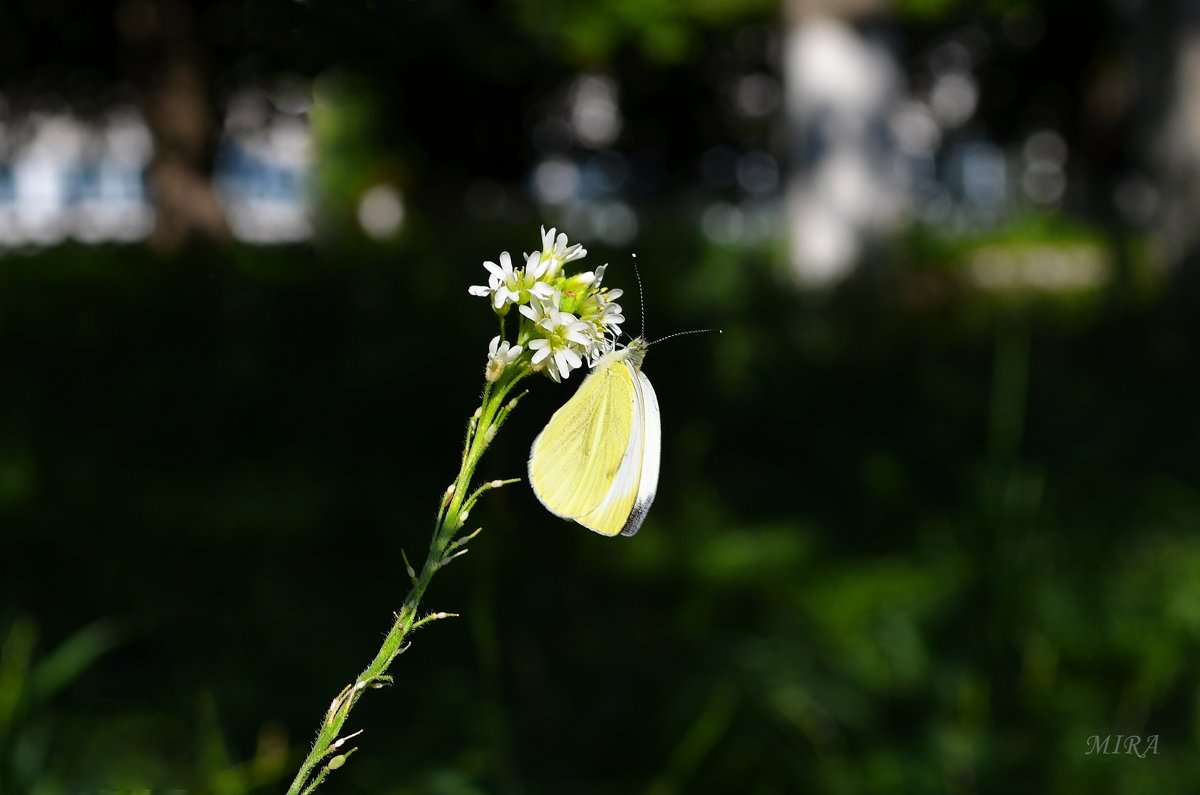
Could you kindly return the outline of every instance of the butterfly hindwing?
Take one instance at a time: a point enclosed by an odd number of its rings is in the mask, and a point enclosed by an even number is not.
[[[636,374],[639,390],[639,400],[643,430],[643,440],[640,455],[641,465],[637,495],[633,506],[621,531],[621,535],[631,536],[637,533],[656,495],[661,449],[661,421],[656,394],[648,378],[639,370]]]

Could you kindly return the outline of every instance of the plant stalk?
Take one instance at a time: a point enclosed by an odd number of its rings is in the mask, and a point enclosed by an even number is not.
[[[452,485],[442,497],[428,554],[418,575],[405,559],[405,566],[412,583],[391,628],[371,663],[332,700],[311,749],[287,791],[288,795],[306,795],[314,791],[332,770],[339,768],[356,748],[342,749],[344,743],[358,734],[341,737],[342,729],[353,707],[365,691],[387,685],[392,681],[387,672],[392,662],[407,649],[405,641],[414,630],[431,621],[451,616],[445,613],[433,613],[418,619],[420,603],[434,574],[449,562],[448,554],[458,532],[463,529],[469,511],[480,494],[501,483],[492,483],[472,492],[470,486],[474,472],[483,454],[520,396],[507,405],[505,401],[515,385],[529,373],[528,364],[521,362],[508,367],[496,383],[486,385],[479,409],[469,422],[460,469]],[[461,547],[465,539],[454,546]]]

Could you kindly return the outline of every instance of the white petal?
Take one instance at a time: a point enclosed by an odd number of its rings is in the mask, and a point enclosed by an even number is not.
[[[500,338],[497,334],[497,336],[493,337],[489,345],[489,352],[490,356],[495,357],[497,353],[500,342]]]
[[[556,355],[555,360],[564,379],[567,378],[572,370],[577,368],[582,365],[582,360],[576,352],[568,348],[560,350]]]
[[[563,378],[569,377],[570,370],[565,359],[566,350],[560,350],[555,354],[554,361],[558,368]]]
[[[469,294],[475,296],[487,296],[491,291],[488,286],[471,286],[469,289]]]
[[[619,299],[624,293],[623,289],[618,288],[606,291],[605,298],[610,301],[615,301]]]
[[[520,356],[524,346],[516,345],[509,348],[506,358],[508,362],[514,361]]]
[[[535,252],[526,256],[526,273],[534,279],[538,279],[545,273],[548,263],[541,261],[540,252]]]
[[[500,268],[496,263],[489,261],[484,261],[483,266],[495,277],[502,278],[502,272]]]
[[[533,322],[537,323],[539,319],[536,310],[530,305],[523,305],[519,307],[518,311]]]
[[[540,363],[550,355],[551,350],[548,346],[538,350],[532,357],[532,361],[535,365]]]

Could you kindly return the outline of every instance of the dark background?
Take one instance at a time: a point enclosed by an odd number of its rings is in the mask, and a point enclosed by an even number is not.
[[[130,0],[114,5],[40,1],[0,4],[0,173],[19,156],[19,120],[50,112],[90,119],[117,102],[140,109],[156,146],[145,180],[158,220],[140,243],[12,243],[0,249],[0,792],[45,794],[140,789],[233,793],[284,791],[332,697],[370,660],[407,587],[400,549],[420,559],[478,393],[493,316],[466,288],[485,281],[481,261],[537,247],[539,225],[556,226],[589,249],[585,267],[606,263],[636,333],[641,313],[630,254],[641,266],[648,336],[713,325],[725,333],[668,342],[646,357],[663,413],[663,471],[654,508],[635,539],[606,539],[551,517],[521,484],[489,494],[472,514],[486,528],[467,556],[436,577],[424,606],[463,614],[420,631],[393,669],[397,685],[364,698],[348,723],[360,750],[321,789],[333,793],[1186,792],[1200,777],[1200,486],[1197,482],[1197,136],[1188,123],[1188,97],[1199,92],[1197,10],[1188,2],[797,3],[743,2],[293,2]],[[887,55],[897,80],[889,101],[933,96],[945,60],[973,83],[977,100],[924,157],[930,179],[905,191],[896,218],[854,226],[858,247],[835,279],[814,278],[789,249],[789,187],[803,191],[830,150],[787,104],[789,35],[825,24]],[[314,235],[304,243],[261,245],[240,240],[212,200],[227,105],[239,89],[286,81],[312,94]],[[483,460],[482,478],[522,476],[529,443],[579,378],[561,387],[539,380]],[[570,104],[580,75],[600,76],[618,97],[620,132],[600,144],[570,127]],[[403,200],[403,222],[382,234],[365,233],[356,216],[364,191],[381,183]],[[978,205],[962,162],[982,150],[1007,159],[1000,201]],[[1040,190],[1027,141],[1047,129],[1067,151],[1058,192]],[[549,160],[577,168],[583,186],[565,203],[539,192],[538,169]],[[1092,735],[1158,736],[1154,754],[1087,754]],[[744,77],[762,77],[766,103],[738,112]],[[1098,278],[1060,281],[1062,257],[1097,264]],[[871,152],[895,152],[896,127],[872,120]],[[856,195],[886,193],[892,176],[882,169]]]

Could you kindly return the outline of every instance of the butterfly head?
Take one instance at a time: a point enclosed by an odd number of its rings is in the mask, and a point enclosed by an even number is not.
[[[636,370],[640,370],[648,347],[650,343],[642,337],[638,337],[625,344],[618,343],[614,340],[607,340],[605,345],[589,362],[589,368],[598,369],[617,362],[625,362],[629,364]]]
[[[650,344],[644,337],[638,337],[634,339],[625,347],[623,352],[627,360],[636,370],[640,370],[647,350]]]

